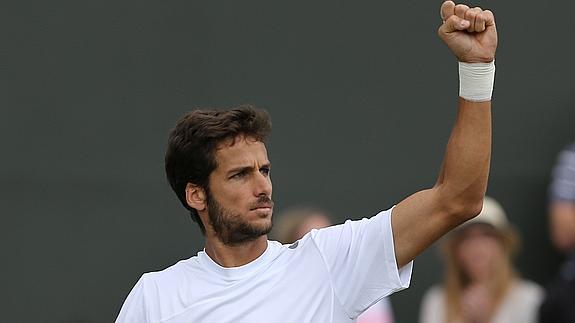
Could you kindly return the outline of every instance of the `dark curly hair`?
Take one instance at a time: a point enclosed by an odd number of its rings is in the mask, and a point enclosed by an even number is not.
[[[217,166],[215,155],[216,150],[219,144],[242,135],[264,142],[271,131],[271,123],[269,115],[265,110],[258,109],[250,105],[244,105],[228,110],[195,110],[188,113],[178,120],[174,129],[170,132],[165,159],[165,168],[168,181],[182,204],[190,213],[193,220],[199,225],[205,235],[205,227],[195,209],[187,204],[185,188],[189,182],[202,187],[208,194],[209,190],[209,175]]]

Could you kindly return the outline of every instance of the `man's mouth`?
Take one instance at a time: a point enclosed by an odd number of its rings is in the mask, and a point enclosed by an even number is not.
[[[262,209],[269,209],[273,208],[273,204],[266,204],[264,205],[259,205],[254,208],[253,209],[253,210]]]
[[[274,205],[273,201],[266,201],[268,202],[258,203],[252,208],[252,210],[263,209],[272,209]]]

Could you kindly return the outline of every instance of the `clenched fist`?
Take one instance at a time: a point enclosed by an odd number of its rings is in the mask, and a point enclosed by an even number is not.
[[[455,5],[453,1],[445,1],[441,7],[441,17],[443,22],[438,31],[439,35],[449,48],[453,52],[460,62],[475,63],[485,63],[494,61],[497,44],[497,35],[494,16],[492,12],[488,10],[483,10],[479,7],[471,8],[462,4]]]

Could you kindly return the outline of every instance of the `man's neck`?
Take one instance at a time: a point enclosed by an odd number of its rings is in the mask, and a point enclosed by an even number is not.
[[[267,235],[263,235],[255,240],[240,244],[231,246],[223,244],[220,240],[216,238],[206,237],[205,250],[208,255],[212,260],[220,265],[220,266],[229,268],[241,266],[249,263],[253,261],[263,254],[267,248]]]

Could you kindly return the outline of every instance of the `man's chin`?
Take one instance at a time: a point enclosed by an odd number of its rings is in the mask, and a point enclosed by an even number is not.
[[[220,239],[224,244],[229,245],[237,245],[247,243],[254,241],[263,236],[266,236],[270,232],[272,228],[272,224],[271,219],[269,220],[266,219],[265,223],[259,223],[256,225],[245,226],[233,231],[229,234],[225,235],[220,235]]]
[[[267,218],[271,219],[273,212],[273,208],[258,208],[256,209],[250,210],[258,216],[258,218]]]
[[[264,222],[252,226],[252,230],[250,230],[250,231],[254,237],[256,239],[262,236],[266,235],[270,233],[272,228],[272,223],[271,218],[267,218],[259,221],[260,222]]]

